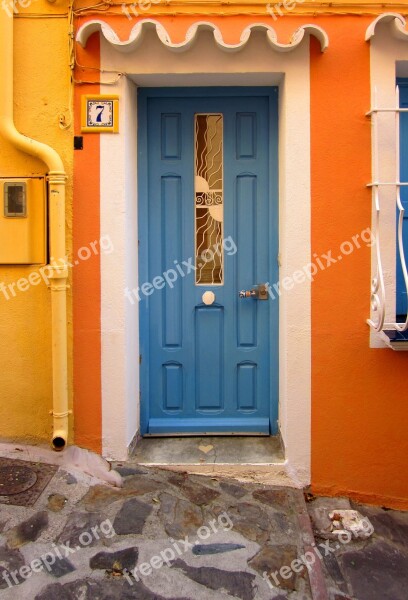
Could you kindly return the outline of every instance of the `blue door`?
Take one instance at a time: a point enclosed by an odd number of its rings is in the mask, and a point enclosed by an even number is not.
[[[278,300],[270,298],[263,285],[278,282],[277,88],[224,88],[162,89],[139,90],[139,232],[140,266],[141,390],[142,434],[229,434],[234,433],[267,435],[277,430],[278,374]]]
[[[397,317],[399,321],[405,321],[408,310],[407,299],[407,293],[398,246],[398,238],[397,241],[397,287],[396,310]],[[408,113],[400,113],[400,178],[401,182],[408,182]],[[401,186],[401,200],[405,209],[403,231],[404,248],[406,249],[406,260],[408,260],[408,186]],[[400,91],[400,108],[408,109],[408,79],[398,80]],[[397,227],[398,223],[399,211],[397,211]]]

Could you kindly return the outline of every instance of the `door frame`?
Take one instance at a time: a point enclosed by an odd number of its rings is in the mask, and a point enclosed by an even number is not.
[[[269,229],[271,237],[269,249],[270,273],[269,283],[272,285],[279,282],[279,266],[278,262],[279,246],[279,90],[278,86],[260,87],[215,87],[188,87],[158,88],[139,87],[138,92],[138,129],[137,133],[138,143],[137,165],[138,199],[139,282],[149,282],[148,255],[148,153],[147,118],[147,104],[149,98],[170,98],[180,96],[187,98],[246,96],[258,96],[269,97]],[[149,435],[147,431],[149,419],[149,352],[149,299],[145,296],[139,304],[140,370],[140,432],[142,436]],[[270,435],[276,435],[278,431],[279,387],[279,295],[269,299],[270,321],[270,373],[276,371],[276,377],[270,379]],[[170,434],[176,437],[181,434]]]

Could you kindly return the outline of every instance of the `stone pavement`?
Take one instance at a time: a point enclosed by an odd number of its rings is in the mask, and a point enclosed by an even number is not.
[[[376,533],[367,541],[354,540],[342,545],[325,533],[325,520],[328,511],[351,506],[346,499],[311,499],[306,504],[302,490],[194,475],[162,469],[142,467],[129,463],[118,468],[124,480],[123,488],[113,488],[82,473],[60,467],[33,507],[0,504],[0,600],[29,600],[225,600],[237,598],[243,600],[338,600],[342,599],[375,600],[400,600],[408,598],[408,514],[362,506],[354,507],[371,520]]]
[[[356,503],[344,498],[336,499],[318,498],[308,504],[316,542],[324,544],[333,536],[323,533],[327,526],[327,513],[334,510],[343,509],[357,510],[368,519],[374,532],[368,540],[354,540],[350,543],[340,544],[340,549],[332,540],[330,545],[334,551],[324,556],[321,562],[330,599],[348,598],[360,600],[407,600],[408,596],[408,512],[395,511]]]

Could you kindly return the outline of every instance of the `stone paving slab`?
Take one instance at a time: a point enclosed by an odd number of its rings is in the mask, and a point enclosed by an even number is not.
[[[347,498],[319,498],[307,504],[313,527],[316,543],[322,544],[323,566],[330,598],[357,600],[406,600],[408,596],[408,512],[397,511],[350,502]],[[349,541],[347,536],[335,542],[332,535],[327,533],[329,521],[327,515],[333,511],[350,508],[359,511],[371,523],[372,534],[368,539],[362,540],[352,536]]]
[[[353,540],[343,545],[320,534],[325,522],[325,511],[351,506],[348,500],[319,499],[305,504],[302,490],[184,473],[163,469],[126,464],[119,468],[125,484],[120,488],[115,488],[73,471],[59,470],[33,507],[0,506],[0,600],[218,600],[336,600],[347,598],[355,600],[399,600],[406,597],[408,565],[408,514],[365,507],[351,507],[371,517],[376,531],[368,541]]]

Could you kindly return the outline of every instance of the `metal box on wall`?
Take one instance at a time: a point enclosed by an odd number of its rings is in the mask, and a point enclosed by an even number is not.
[[[46,184],[44,176],[36,178],[0,178],[0,264],[45,264],[47,260],[47,217]]]

